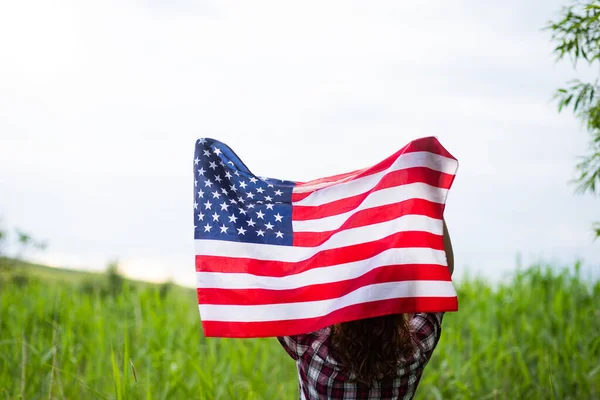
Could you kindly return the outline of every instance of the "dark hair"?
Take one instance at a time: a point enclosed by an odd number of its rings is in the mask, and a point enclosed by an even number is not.
[[[342,367],[355,375],[357,381],[368,384],[375,380],[395,375],[401,358],[412,353],[413,348],[407,315],[403,314],[392,314],[383,316],[346,322],[332,326],[331,340],[332,344],[332,354]]]

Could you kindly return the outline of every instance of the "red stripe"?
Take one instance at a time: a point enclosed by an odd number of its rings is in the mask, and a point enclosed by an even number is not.
[[[325,204],[317,206],[308,206],[294,205],[292,212],[292,219],[299,221],[316,219],[340,214],[354,209],[362,203],[371,193],[384,189],[408,184],[419,183],[423,183],[444,189],[450,189],[455,175],[447,174],[422,167],[416,167],[408,169],[393,171],[382,178],[373,189],[361,194],[354,196],[345,198]]]
[[[315,191],[311,191],[307,192],[299,193],[292,192],[292,194],[291,199],[292,203],[301,201],[302,200],[312,194]]]
[[[441,219],[443,215],[444,205],[439,203],[435,203],[421,199],[411,199],[402,202],[358,211],[350,216],[341,227],[335,230],[323,232],[295,232],[293,238],[293,246],[304,247],[315,247],[320,245],[337,233],[349,229],[389,221],[405,215],[422,215],[437,219]]]
[[[435,312],[450,312],[458,310],[458,297],[411,297],[385,300],[356,304],[337,310],[323,317],[291,320],[283,320],[263,322],[236,322],[202,321],[203,328],[205,337],[219,337],[240,338],[286,336],[313,332],[325,327],[347,321],[370,318],[384,315],[400,313]]]
[[[419,264],[408,264],[406,265],[389,265],[376,268],[356,278],[342,281],[310,285],[298,288],[281,290],[263,289],[233,289],[211,288],[197,289],[198,303],[203,304],[236,305],[258,305],[318,301],[341,297],[364,286],[381,283],[408,281],[450,281],[451,278],[447,267],[433,264],[429,265]]]
[[[321,184],[331,182],[335,182],[343,179],[358,173],[361,170],[356,170],[354,171],[330,176],[309,181],[310,182],[296,182],[296,187],[309,186]]]
[[[310,269],[358,261],[370,258],[386,250],[393,248],[429,248],[439,250],[444,250],[442,235],[419,231],[409,231],[405,232],[399,232],[379,240],[334,249],[324,250],[303,261],[297,262],[268,261],[245,258],[214,256],[195,256],[196,271],[211,272],[227,272],[248,273],[261,276],[281,277],[302,272]]]
[[[388,168],[403,154],[413,152],[419,152],[424,151],[433,153],[456,160],[439,142],[435,137],[426,137],[411,142],[395,153],[384,160],[373,166],[345,174],[337,175],[340,176],[346,177],[354,174],[353,180],[379,172],[380,172]],[[303,193],[292,193],[292,202],[297,202],[310,195],[313,191]],[[334,183],[337,180],[328,178],[322,178],[318,180],[304,183],[298,183],[296,187],[310,186],[314,184],[313,182],[322,181]]]

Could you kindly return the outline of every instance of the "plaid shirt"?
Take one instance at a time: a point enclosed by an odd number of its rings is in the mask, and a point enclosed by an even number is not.
[[[298,367],[300,399],[304,400],[323,399],[342,399],[346,400],[369,399],[383,400],[388,399],[396,399],[409,400],[413,397],[425,366],[428,362],[440,338],[443,313],[421,313],[414,315],[410,322],[410,326],[415,349],[411,355],[402,359],[396,375],[367,385],[351,380],[353,376],[345,372],[329,353],[331,328],[327,327],[309,334],[280,337],[278,339],[288,354],[295,360]]]

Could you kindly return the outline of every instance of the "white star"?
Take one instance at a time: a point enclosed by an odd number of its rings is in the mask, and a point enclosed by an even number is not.
[[[270,196],[266,196],[265,199],[267,201],[272,201],[272,197]]]
[[[239,184],[241,188],[245,189],[247,185],[244,181],[240,181],[240,182]]]
[[[261,200],[256,201],[257,204],[261,204],[265,203]]]
[[[246,210],[242,208],[239,208],[239,211],[241,215],[244,214],[242,215],[246,215]]]
[[[237,190],[238,189],[234,186],[236,185],[231,185],[230,188],[231,191],[236,192]]]
[[[227,179],[231,179],[232,177],[232,176],[228,170],[225,174],[225,176]]]
[[[257,218],[262,219],[264,219],[264,212],[263,214],[261,210],[260,210],[255,214],[257,214]]]
[[[250,193],[247,193],[247,197],[251,199],[252,199],[254,198],[254,194],[252,192],[248,192]]]
[[[267,187],[273,188],[274,186],[272,184],[268,184]]]
[[[196,202],[194,202],[194,209],[197,209],[198,207],[198,203]]]
[[[276,237],[279,238],[283,238],[283,233],[279,231],[277,232],[276,233]]]
[[[204,150],[204,155],[208,157],[210,156],[210,151],[208,150]]]
[[[203,213],[199,213],[198,215],[198,219],[203,221],[204,215]]]
[[[212,227],[212,226],[207,223],[204,227],[205,231],[204,229],[205,232],[210,232],[210,231]]]
[[[236,200],[232,198],[231,200],[230,198],[230,203],[233,204],[237,204],[237,201]]]
[[[253,220],[254,219],[251,219],[247,221],[247,222],[250,227],[254,227],[255,223]]]
[[[204,193],[201,189],[198,193],[198,195],[201,199],[202,197],[203,199]]]
[[[256,189],[257,192],[262,194],[264,191],[264,189],[260,187]]]
[[[212,182],[209,180],[208,180],[203,183],[205,183],[205,187],[210,187],[212,186]]]
[[[205,138],[201,138],[199,139],[198,140],[198,144],[204,144],[206,143],[206,139]]]
[[[204,176],[204,174],[206,171],[202,168],[201,167],[198,171],[198,174]]]
[[[194,161],[195,165],[199,165],[198,164],[200,160],[200,159],[196,157]]]
[[[268,223],[266,224],[265,225],[266,229],[273,229],[274,225],[270,224],[272,223]]]
[[[229,227],[227,227],[223,224],[220,228],[221,232],[219,233],[226,233],[228,228]]]
[[[247,207],[250,209],[255,207],[255,205],[253,204],[249,204]]]
[[[214,146],[213,147],[214,150],[213,153],[218,156],[221,154],[221,150],[218,148]]]
[[[211,205],[210,201],[206,201],[208,202],[204,203],[205,209],[211,209],[212,203]]]
[[[238,171],[236,169],[234,172],[234,176],[235,175],[239,177],[240,175]]]
[[[224,165],[223,161],[219,161],[219,164],[223,167],[225,167],[225,163]]]
[[[275,195],[280,196],[282,195],[282,191],[281,190],[277,190],[273,193],[275,193]]]
[[[215,191],[211,194],[213,195],[213,199],[221,197],[220,196],[220,194],[216,191]]]
[[[282,222],[282,220],[283,216],[282,216],[278,213],[273,217],[275,217],[275,221],[278,222]]]
[[[232,166],[234,166],[234,164],[230,159],[227,163]]]
[[[219,214],[215,212],[212,216],[213,217],[213,221],[218,221],[219,219]]]
[[[238,202],[242,203],[246,202],[242,199],[244,198],[238,197],[237,200]]]
[[[238,235],[245,235],[246,230],[242,227],[241,227],[237,229],[238,233]]]
[[[194,182],[194,186],[196,187],[198,182],[196,179]]]
[[[215,181],[220,183],[222,180],[222,179],[218,174],[215,178]]]
[[[273,206],[275,206],[271,203],[267,204],[266,205],[267,210],[273,210]]]
[[[214,171],[217,167],[216,162],[210,162],[209,164],[209,168],[213,169]]]
[[[238,218],[234,215],[232,215],[228,217],[230,222],[235,223],[236,223],[237,219]]]
[[[261,230],[258,230],[257,233],[258,236],[263,236],[264,238],[264,234],[265,232]]]
[[[221,190],[223,194],[227,195],[228,193],[226,189],[224,188],[221,189]]]
[[[254,184],[258,181],[255,177],[252,177],[248,180]]]
[[[225,202],[223,202],[220,206],[222,211],[228,211],[228,209],[229,205]]]

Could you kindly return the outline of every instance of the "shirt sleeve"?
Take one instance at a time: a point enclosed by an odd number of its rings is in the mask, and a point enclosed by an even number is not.
[[[300,356],[299,352],[299,348],[298,335],[292,336],[286,336],[276,337],[284,349],[294,360],[298,360]]]
[[[286,352],[295,360],[297,360],[304,355],[311,346],[313,342],[318,336],[319,332],[320,333],[324,331],[319,331],[311,333],[297,335],[276,337]]]
[[[444,313],[416,313],[410,322],[411,327],[414,333],[415,338],[421,350],[425,355],[427,359],[429,359],[441,336],[441,326]]]

